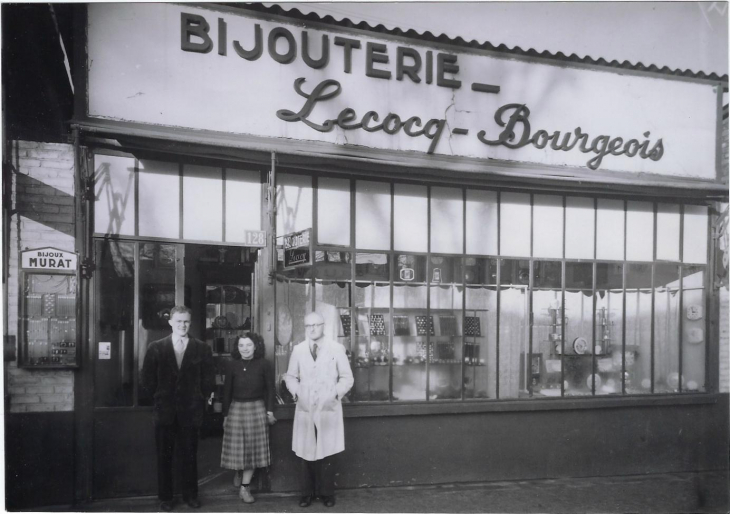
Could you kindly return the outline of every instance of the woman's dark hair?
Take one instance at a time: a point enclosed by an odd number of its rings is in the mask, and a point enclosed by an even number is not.
[[[253,359],[263,358],[265,354],[265,349],[264,340],[262,336],[253,332],[248,332],[243,335],[239,336],[236,340],[236,342],[231,351],[231,356],[233,360],[241,360],[242,357],[238,349],[238,342],[242,339],[250,339],[254,342],[255,348],[254,352]]]

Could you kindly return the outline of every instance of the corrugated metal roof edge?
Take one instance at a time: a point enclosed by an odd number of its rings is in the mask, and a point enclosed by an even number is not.
[[[511,48],[503,44],[496,46],[488,41],[481,43],[475,40],[467,41],[460,37],[451,38],[445,34],[437,36],[429,31],[420,33],[412,29],[404,30],[399,28],[390,29],[381,24],[373,26],[364,21],[356,23],[348,18],[338,20],[330,15],[321,16],[315,13],[306,14],[293,7],[287,10],[278,5],[266,6],[260,3],[245,3],[245,8],[253,11],[330,24],[345,27],[405,37],[475,49],[495,51],[510,54],[551,59],[566,62],[581,63],[623,69],[652,72],[668,75],[728,82],[728,74],[720,76],[713,72],[708,74],[702,71],[695,72],[691,70],[672,69],[667,66],[659,67],[653,64],[648,66],[640,62],[634,64],[627,60],[620,62],[616,60],[608,61],[603,58],[594,59],[590,56],[581,57],[574,53],[567,55],[562,52],[553,53],[548,51],[538,51],[532,48],[525,50],[518,46]],[[227,3],[224,5],[232,5],[240,8],[242,4],[231,4]]]

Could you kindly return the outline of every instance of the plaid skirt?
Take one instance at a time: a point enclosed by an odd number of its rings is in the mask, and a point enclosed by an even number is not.
[[[268,426],[264,400],[258,400],[251,402],[241,402],[233,401],[230,406],[228,415],[225,419],[220,467],[227,469],[240,470],[266,467],[270,466],[269,437]]]

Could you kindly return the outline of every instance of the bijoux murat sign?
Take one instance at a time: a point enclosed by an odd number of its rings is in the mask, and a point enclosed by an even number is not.
[[[270,20],[251,14],[172,4],[92,4],[88,6],[89,116],[194,129],[372,148],[573,167],[715,179],[717,91],[713,84],[636,75],[523,60],[448,46],[430,46],[418,41],[338,28],[309,27],[282,19]],[[133,27],[135,38],[127,37]]]
[[[78,259],[77,254],[60,250],[55,248],[48,247],[40,249],[26,250],[21,252],[21,269],[44,270],[74,272],[76,271]]]

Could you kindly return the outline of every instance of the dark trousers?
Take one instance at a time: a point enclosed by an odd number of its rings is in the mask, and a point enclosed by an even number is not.
[[[181,487],[184,501],[197,498],[198,491],[197,462],[197,451],[199,435],[199,428],[191,426],[181,426],[176,419],[173,425],[156,425],[155,430],[157,453],[158,479],[158,498],[162,501],[171,501],[173,497],[173,458],[176,444],[178,447],[178,456],[182,482]]]
[[[333,496],[335,491],[334,482],[334,474],[333,457],[331,456],[320,460],[312,461],[308,461],[300,458],[300,488],[302,496]]]

